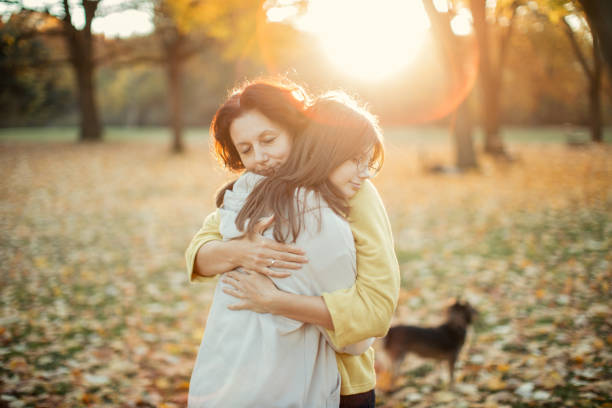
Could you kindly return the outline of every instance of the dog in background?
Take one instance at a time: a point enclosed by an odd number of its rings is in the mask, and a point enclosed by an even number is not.
[[[466,338],[467,328],[472,322],[477,312],[469,303],[457,300],[446,310],[447,320],[442,325],[435,327],[422,327],[402,325],[392,327],[383,339],[383,351],[391,366],[391,385],[399,375],[400,367],[407,353],[413,353],[421,357],[434,359],[448,362],[450,385],[454,385],[454,369],[457,358]]]

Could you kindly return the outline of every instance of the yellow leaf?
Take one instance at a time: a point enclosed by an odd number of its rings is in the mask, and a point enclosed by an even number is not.
[[[491,390],[495,391],[504,389],[508,386],[507,385],[500,377],[495,376],[488,380],[486,386]]]
[[[541,386],[545,388],[551,389],[564,383],[564,380],[558,372],[554,371],[548,374],[541,383]]]
[[[94,394],[84,393],[81,398],[82,402],[87,405],[91,404],[97,401],[98,399],[98,397]]]
[[[498,364],[497,366],[497,370],[500,372],[507,372],[509,369],[509,365],[507,364]]]
[[[169,381],[165,378],[161,377],[163,378],[160,378],[156,379],[154,383],[157,388],[162,389],[168,389],[170,385]]]
[[[164,346],[164,350],[171,354],[177,355],[181,353],[183,350],[181,346],[177,344],[165,344]]]
[[[604,348],[604,343],[602,339],[597,338],[593,340],[593,345],[596,349],[600,350]]]
[[[27,371],[27,370],[29,366],[25,358],[21,357],[14,357],[9,360],[8,366],[10,370],[15,371],[22,372]]]
[[[176,388],[179,390],[188,391],[189,389],[189,385],[190,385],[189,381],[183,381],[179,383]]]
[[[42,269],[46,268],[48,265],[47,259],[45,257],[41,256],[34,258],[34,263],[37,268]]]

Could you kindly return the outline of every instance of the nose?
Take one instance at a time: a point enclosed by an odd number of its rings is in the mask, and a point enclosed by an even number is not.
[[[265,150],[260,148],[254,148],[255,158],[256,162],[259,163],[265,163],[269,158],[269,156]]]
[[[368,167],[364,167],[366,168],[360,169],[359,173],[359,177],[362,179],[367,179],[372,177],[372,173],[370,169]]]

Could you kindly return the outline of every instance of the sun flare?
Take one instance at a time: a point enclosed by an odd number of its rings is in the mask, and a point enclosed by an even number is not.
[[[405,67],[416,57],[430,24],[426,13],[420,1],[391,0],[312,0],[308,4],[308,11],[294,22],[296,27],[316,36],[328,57],[338,69],[347,74],[365,80],[374,80],[383,78]]]

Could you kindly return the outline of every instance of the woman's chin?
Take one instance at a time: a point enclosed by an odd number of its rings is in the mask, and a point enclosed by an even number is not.
[[[355,196],[358,191],[359,190],[349,189],[345,189],[345,191],[343,191],[343,195],[345,199],[350,199]]]
[[[261,168],[253,170],[251,171],[254,172],[256,174],[268,177],[269,176],[273,176],[277,170],[279,168],[277,167],[268,167],[264,168]]]

